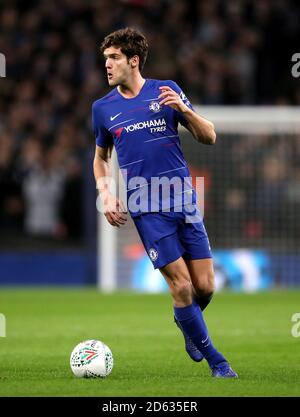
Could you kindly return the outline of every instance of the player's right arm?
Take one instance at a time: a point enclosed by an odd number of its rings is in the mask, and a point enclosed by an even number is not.
[[[122,201],[115,197],[110,191],[110,187],[112,179],[109,163],[110,163],[111,156],[113,145],[104,148],[96,145],[95,156],[94,155],[93,167],[96,184],[103,206],[104,210],[104,214],[109,223],[113,226],[119,227],[124,224],[127,220],[126,211],[122,202]]]

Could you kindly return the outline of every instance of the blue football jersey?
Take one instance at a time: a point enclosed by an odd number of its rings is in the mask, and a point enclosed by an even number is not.
[[[170,80],[162,80],[146,79],[144,84],[139,94],[132,98],[124,98],[116,87],[104,97],[94,102],[92,108],[92,122],[97,146],[104,147],[115,146],[119,165],[123,175],[127,192],[127,207],[132,217],[148,212],[163,211],[195,202],[196,198],[187,164],[183,155],[178,134],[178,122],[184,126],[188,125],[187,121],[181,113],[166,105],[160,105],[158,97],[161,93],[160,86],[167,85],[179,94],[186,105],[193,109],[191,104],[177,84]]]

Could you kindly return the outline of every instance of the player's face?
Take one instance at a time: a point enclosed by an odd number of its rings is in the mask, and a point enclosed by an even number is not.
[[[120,48],[112,46],[104,50],[104,54],[105,62],[105,66],[107,73],[108,82],[110,86],[114,86],[126,83],[130,74],[132,70],[131,66],[126,55],[122,53]]]

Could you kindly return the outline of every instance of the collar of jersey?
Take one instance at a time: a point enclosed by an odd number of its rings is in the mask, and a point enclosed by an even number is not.
[[[117,93],[122,99],[127,100],[133,100],[139,98],[145,89],[146,85],[147,83],[148,85],[148,79],[145,79],[145,81],[140,91],[136,96],[129,98],[125,98],[118,90],[118,88],[116,88]]]

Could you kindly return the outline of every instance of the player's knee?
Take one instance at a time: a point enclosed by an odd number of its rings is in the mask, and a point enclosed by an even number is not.
[[[200,296],[212,296],[215,290],[215,283],[214,276],[213,272],[208,271],[210,272],[203,274],[202,273],[198,280],[198,285],[195,289],[196,293]]]
[[[172,278],[171,293],[174,299],[179,300],[186,302],[186,303],[191,302],[192,296],[192,285],[189,276],[179,273],[175,273]]]
[[[214,275],[213,273],[209,273],[207,279],[207,284],[205,290],[205,295],[213,295],[213,294],[215,290],[215,284]]]
[[[175,290],[177,297],[183,300],[187,300],[191,298],[192,294],[192,287],[190,282],[186,280],[182,280],[182,281],[177,282],[175,289]]]

